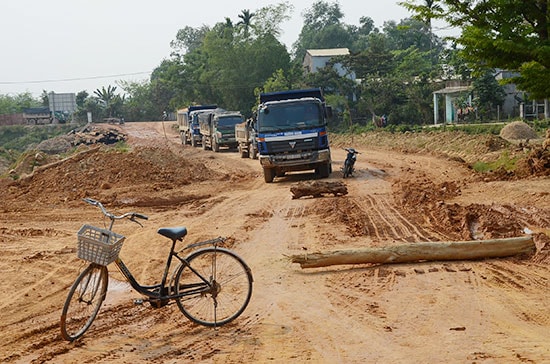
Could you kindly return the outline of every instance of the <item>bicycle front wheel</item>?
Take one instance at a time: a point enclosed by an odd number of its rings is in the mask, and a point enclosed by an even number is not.
[[[105,298],[108,284],[108,267],[92,263],[78,276],[71,288],[63,308],[60,324],[62,337],[66,340],[73,341],[79,338],[88,330],[95,318]]]
[[[174,293],[186,295],[176,299],[178,307],[187,318],[198,324],[211,327],[219,326],[229,323],[240,315],[246,309],[251,297],[253,280],[250,268],[238,255],[226,249],[220,248],[207,248],[196,251],[187,258],[188,265],[182,264],[176,275]]]

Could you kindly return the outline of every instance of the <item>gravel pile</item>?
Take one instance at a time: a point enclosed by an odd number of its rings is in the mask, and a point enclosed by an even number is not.
[[[510,140],[527,140],[538,139],[539,137],[535,131],[531,127],[525,123],[521,121],[516,121],[507,125],[501,130],[500,135],[503,139]]]

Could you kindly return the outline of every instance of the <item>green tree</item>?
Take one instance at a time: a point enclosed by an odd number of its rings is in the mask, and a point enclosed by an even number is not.
[[[22,113],[25,108],[37,107],[41,106],[41,102],[33,97],[30,92],[25,92],[23,93],[16,94],[13,96],[0,94],[0,114],[11,114]]]
[[[121,114],[127,121],[143,121],[158,120],[159,116],[159,108],[153,100],[151,82],[147,81],[135,82],[137,81],[120,81],[120,86],[124,91],[126,96]]]
[[[353,33],[354,28],[349,28],[341,22],[343,14],[338,3],[330,3],[323,1],[318,1],[313,3],[312,7],[304,12],[304,24],[299,35],[298,39],[293,45],[293,51],[294,57],[297,62],[301,62],[305,54],[307,49],[344,48],[350,48],[354,42]]]
[[[399,2],[399,4],[405,7],[409,10],[415,13],[415,18],[423,22],[429,29],[431,33],[432,30],[432,19],[437,18],[444,11],[438,0],[425,0],[419,1],[411,0],[407,0],[403,2]],[[419,2],[419,4],[416,3]]]
[[[281,69],[277,69],[266,81],[263,85],[263,87],[255,89],[255,95],[259,96],[260,93],[265,92],[272,92],[296,89],[307,87],[305,83],[303,78],[301,66],[294,62],[291,67],[288,71]]]
[[[443,48],[443,41],[438,37],[433,35],[431,28],[422,22],[411,18],[401,20],[398,24],[394,21],[388,21],[384,23],[383,31],[388,38],[389,45],[393,49],[403,50],[413,46],[422,51],[429,51],[435,47],[438,52]]]
[[[79,92],[76,95],[76,101],[77,107],[83,107],[86,100],[89,96],[88,92],[84,90]]]
[[[473,83],[474,103],[477,107],[480,117],[486,119],[494,118],[496,107],[503,104],[505,96],[505,91],[495,78],[494,74],[494,70],[485,70],[485,72],[479,77],[475,79]]]
[[[457,49],[457,45],[454,43],[448,47],[444,49],[440,55],[440,59],[439,66],[441,69],[442,79],[453,79],[470,80],[472,77],[472,69],[468,65],[466,61],[459,50]]]
[[[359,52],[365,50],[369,48],[369,39],[373,33],[378,33],[378,29],[374,27],[374,22],[372,18],[363,16],[359,19],[360,27],[349,26],[348,28],[353,35],[353,42],[350,49],[353,52]]]
[[[179,91],[182,86],[180,76],[181,66],[177,59],[172,59],[168,60],[164,59],[161,63],[151,74],[149,88],[151,101],[154,106],[157,120],[161,116],[164,111],[174,110],[178,108],[179,95]]]
[[[198,28],[194,28],[187,26],[182,29],[178,30],[175,39],[170,42],[170,46],[172,49],[172,56],[177,57],[181,57],[188,52],[192,52],[197,49],[201,46],[205,36],[210,30],[209,26],[204,25]]]
[[[429,11],[419,5],[419,1],[407,0],[403,4],[420,16],[443,19],[451,25],[459,28],[463,31],[455,40],[462,48],[463,57],[468,60],[473,69],[498,68],[518,72],[518,76],[508,80],[517,84],[518,88],[531,94],[531,98],[545,98],[550,97],[550,7],[547,0],[488,0],[482,1],[460,0],[445,0],[433,1],[438,5]]]
[[[353,53],[345,65],[356,73],[357,78],[362,79],[370,77],[383,77],[393,70],[395,57],[390,48],[388,38],[384,33],[374,32],[367,36],[365,41],[369,44],[367,48],[357,53]]]
[[[276,4],[265,6],[255,11],[254,21],[252,22],[253,26],[252,29],[256,37],[264,36],[269,34],[278,39],[281,34],[281,24],[284,22],[289,20],[294,8],[292,4],[287,1],[284,1]]]
[[[40,96],[41,104],[44,107],[49,107],[49,92],[45,90],[43,90]]]
[[[103,117],[113,117],[119,115],[122,108],[123,101],[123,97],[115,93],[117,87],[109,85],[107,88],[103,87],[94,91],[95,98],[100,107],[104,113]]]
[[[368,46],[364,51],[352,54],[346,64],[347,68],[353,70],[356,74],[357,78],[362,80],[361,89],[356,93],[360,97],[355,108],[357,114],[351,116],[356,119],[369,120],[383,115],[387,116],[390,123],[410,123],[421,124],[430,119],[433,112],[431,102],[433,89],[432,80],[440,77],[442,68],[438,64],[443,47],[440,39],[431,35],[427,27],[418,21],[409,19],[404,19],[399,22],[389,21],[384,24],[383,32],[375,31],[370,32],[364,39]]]
[[[278,68],[286,72],[290,69],[290,59],[286,48],[277,38],[280,32],[280,23],[288,19],[288,13],[292,7],[287,3],[263,7],[255,11],[243,10],[239,17],[242,20],[235,25],[229,18],[216,24],[204,32],[187,28],[178,32],[177,39],[171,43],[174,50],[171,59],[164,61],[151,75],[151,86],[156,89],[162,85],[163,95],[171,97],[169,105],[173,109],[193,104],[217,104],[222,108],[238,110],[248,115],[256,102],[254,95],[254,89],[261,86]]]

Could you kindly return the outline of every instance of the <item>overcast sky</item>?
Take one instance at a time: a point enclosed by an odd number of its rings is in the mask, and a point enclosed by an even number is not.
[[[170,55],[170,41],[174,39],[178,30],[188,26],[195,28],[205,25],[212,26],[229,16],[235,24],[242,9],[253,11],[266,5],[278,3],[278,0],[208,0],[204,1],[172,0],[147,1],[134,0],[0,0],[0,94],[11,95],[28,91],[36,97],[44,90],[58,93],[86,91],[92,93],[95,89],[110,85],[116,85],[116,79],[137,80],[148,79],[151,71]],[[338,0],[344,16],[343,23],[358,25],[360,16],[367,16],[373,19],[376,27],[381,27],[385,21],[392,20],[398,21],[412,15],[393,0]],[[302,11],[311,7],[313,1],[293,0],[294,9],[291,20],[282,24],[283,33],[281,39],[290,51],[292,45],[297,39],[303,24]]]

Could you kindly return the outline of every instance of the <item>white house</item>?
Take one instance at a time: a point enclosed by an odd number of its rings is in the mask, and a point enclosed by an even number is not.
[[[318,70],[325,67],[328,62],[334,57],[339,56],[347,56],[351,54],[348,48],[333,48],[331,49],[310,49],[306,51],[303,62],[303,66],[306,71],[310,73],[314,73]],[[342,77],[346,76],[355,81],[355,74],[345,69],[341,63],[335,63],[334,67],[337,73]]]
[[[458,97],[465,94],[469,96],[469,101],[471,104],[471,92],[473,88],[470,83],[457,80],[446,81],[445,88],[437,91],[433,92],[434,118],[434,124],[438,124],[439,120],[439,97],[444,96],[444,109],[445,115],[444,122],[456,122],[458,118],[457,109],[454,104],[454,100]]]

